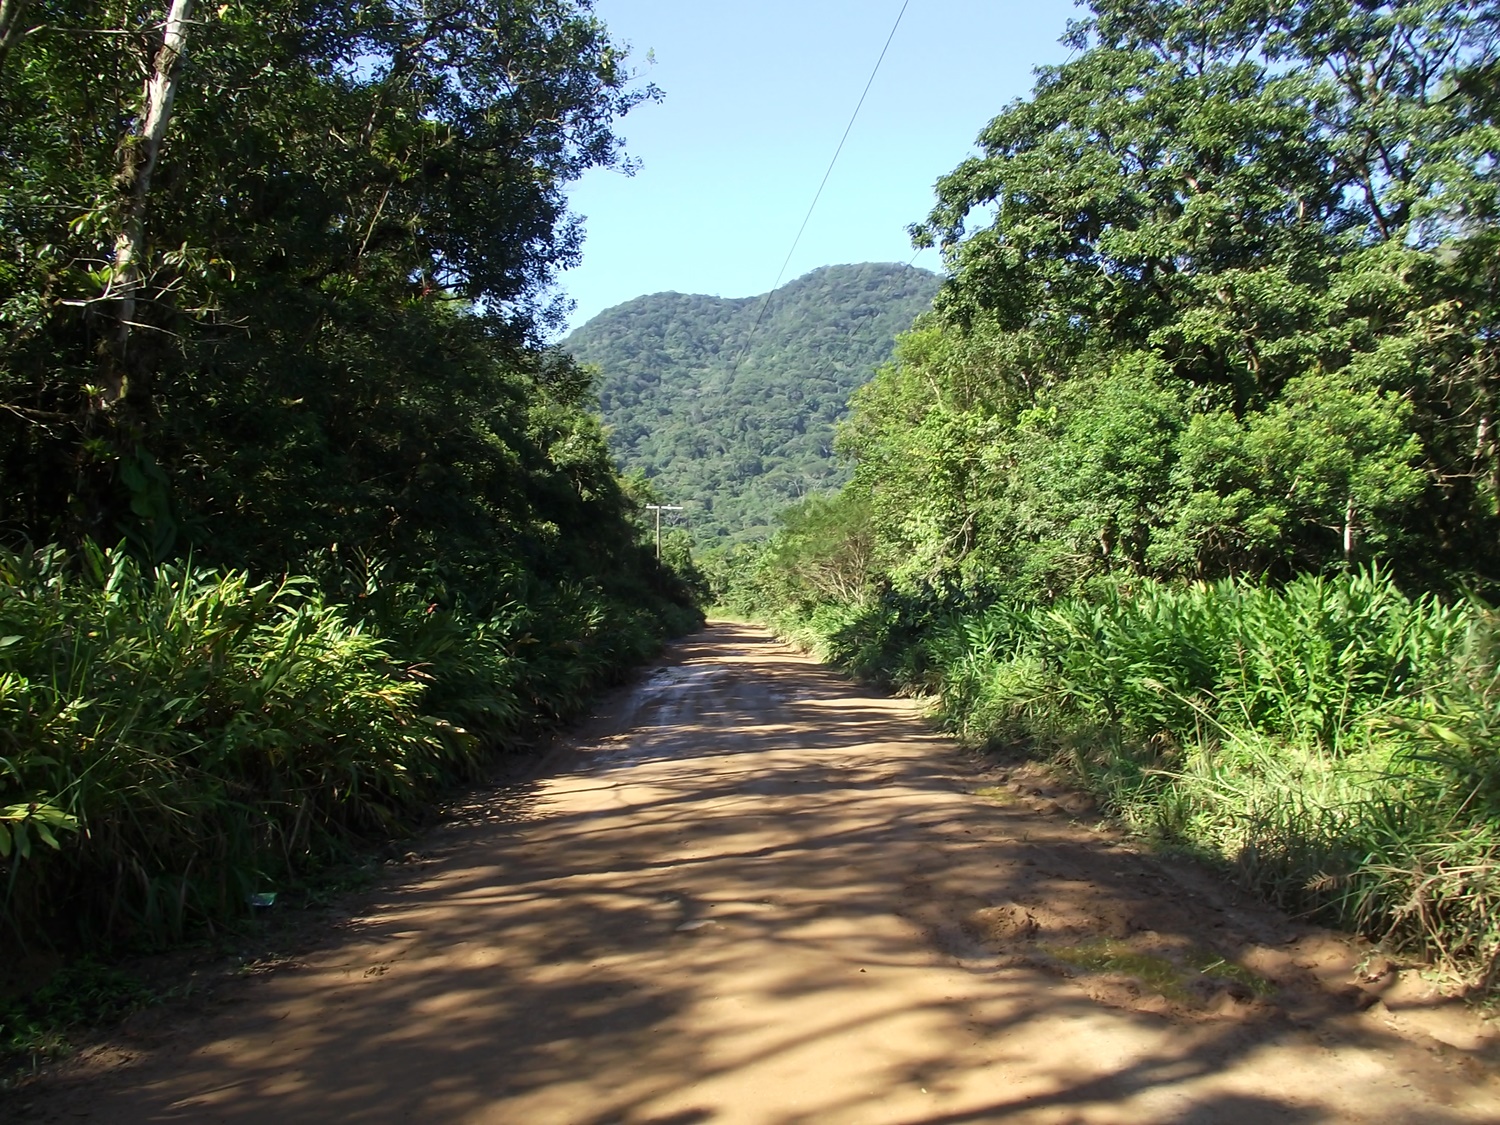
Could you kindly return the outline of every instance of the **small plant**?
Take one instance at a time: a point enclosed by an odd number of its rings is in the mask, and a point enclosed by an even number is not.
[[[111,1025],[135,1011],[160,1002],[160,996],[127,971],[84,958],[60,968],[31,993],[0,1004],[0,1059],[8,1073],[27,1073],[41,1063],[64,1056],[72,1050],[71,1037],[78,1029]]]

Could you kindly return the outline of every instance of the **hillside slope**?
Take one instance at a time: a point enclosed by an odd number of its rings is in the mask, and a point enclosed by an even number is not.
[[[929,305],[940,283],[937,275],[897,263],[827,266],[795,280],[773,293],[758,329],[754,327],[765,297],[731,299],[673,293],[646,295],[604,311],[573,332],[562,345],[579,360],[601,368],[600,399],[615,455],[626,470],[644,470],[668,503],[684,503],[696,539],[747,539],[767,532],[779,507],[803,495],[842,484],[843,475],[832,453],[834,424],[845,412],[848,396],[890,355],[895,336]]]

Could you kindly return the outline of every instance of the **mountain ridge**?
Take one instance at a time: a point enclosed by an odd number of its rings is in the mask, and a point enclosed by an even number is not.
[[[835,423],[845,414],[849,394],[890,357],[896,335],[929,306],[942,280],[937,275],[899,262],[822,266],[765,295],[731,298],[669,291],[643,295],[607,309],[576,329],[560,344],[580,361],[600,369],[599,400],[615,455],[624,470],[644,472],[667,503],[688,503],[687,517],[698,542],[755,538],[772,529],[779,508],[807,493],[834,488],[846,477],[832,450]]]

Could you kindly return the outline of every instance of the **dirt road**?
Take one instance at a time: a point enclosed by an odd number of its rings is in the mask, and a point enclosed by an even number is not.
[[[909,703],[870,695],[749,627],[717,625],[675,649],[673,661],[626,695],[533,783],[480,800],[420,846],[428,857],[368,899],[337,940],[283,971],[222,989],[215,1008],[91,1054],[29,1092],[28,1119],[121,1122],[490,1122],[516,1125],[1050,1122],[1444,1122],[1500,1120],[1500,1097],[1478,1024],[1432,1003],[1416,978],[1359,965],[1360,951],[1258,906],[1194,868],[1144,854],[1096,822],[1087,805],[1024,769],[973,762],[919,721]]]

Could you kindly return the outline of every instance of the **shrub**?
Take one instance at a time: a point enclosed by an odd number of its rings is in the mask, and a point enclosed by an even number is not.
[[[578,713],[593,693],[656,650],[665,628],[651,611],[626,606],[593,586],[528,587],[525,600],[495,603],[483,619],[429,600],[411,583],[383,583],[373,567],[348,607],[331,602],[308,577],[258,583],[243,573],[173,563],[145,574],[127,553],[87,547],[78,563],[54,547],[30,555],[0,551],[0,860],[5,918],[12,941],[159,941],[179,937],[190,924],[241,914],[249,897],[368,840],[404,830],[444,786],[479,773],[488,753],[512,747],[542,726]]]

